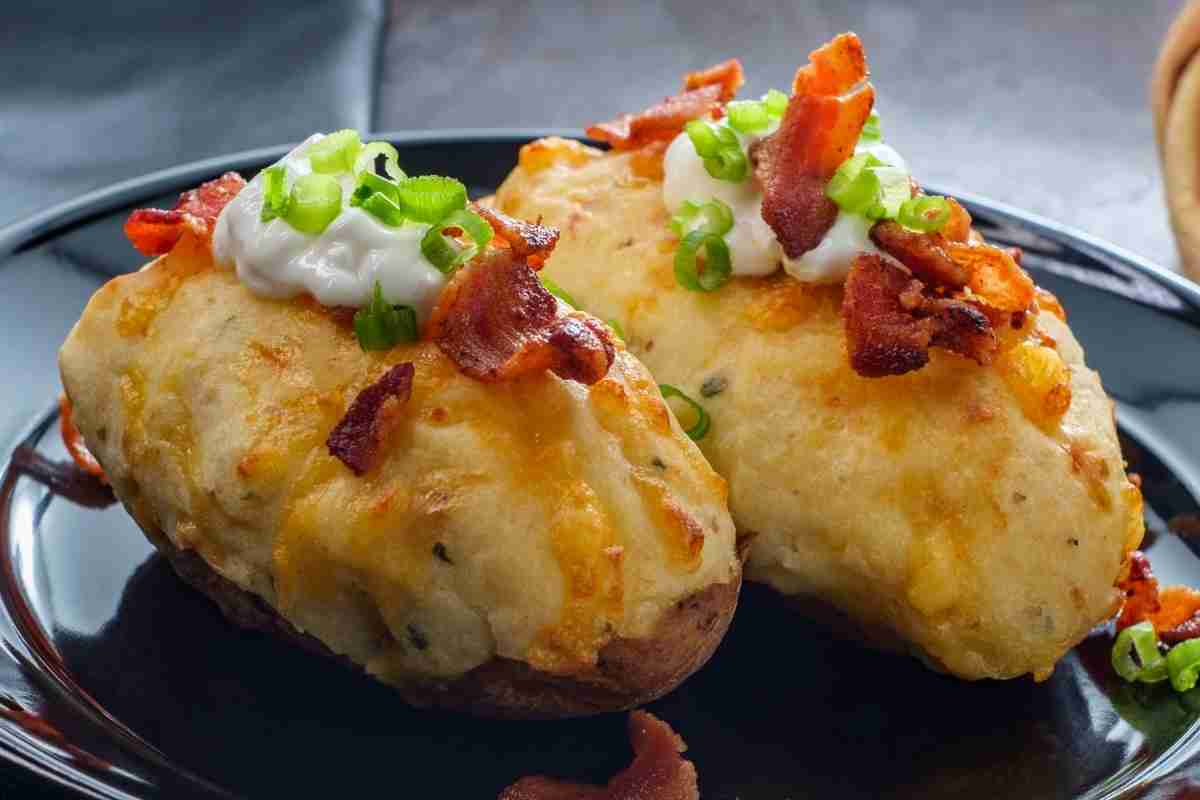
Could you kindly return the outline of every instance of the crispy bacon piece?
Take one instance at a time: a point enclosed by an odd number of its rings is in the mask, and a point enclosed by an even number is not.
[[[1149,618],[1161,608],[1158,594],[1158,581],[1153,575],[1149,560],[1142,551],[1132,551],[1129,556],[1129,575],[1116,585],[1126,596],[1117,624],[1119,630]]]
[[[360,392],[351,404],[346,413],[329,434],[326,444],[330,454],[340,460],[357,475],[361,476],[373,467],[380,446],[388,431],[389,415],[385,410],[385,403],[394,397],[398,407],[406,403],[410,397],[415,368],[411,362],[404,362],[389,369],[380,379]]]
[[[493,208],[476,204],[471,207],[491,225],[497,237],[507,243],[515,254],[525,259],[527,265],[536,270],[540,269],[553,250],[559,237],[559,231],[555,228],[510,217]]]
[[[633,711],[629,716],[629,734],[635,756],[629,767],[615,776],[603,787],[583,785],[541,776],[524,777],[503,791],[498,800],[699,800],[697,775],[694,765],[679,755],[687,749],[682,739],[665,723],[645,711]]]
[[[59,418],[60,426],[60,433],[63,443],[75,464],[86,473],[96,478],[107,485],[109,481],[101,465],[87,447],[80,432],[73,422],[73,406],[65,393],[59,397],[60,414]]]
[[[842,311],[852,368],[865,378],[902,374],[919,369],[928,363],[928,347],[935,346],[952,351],[985,365],[993,360],[998,349],[998,340],[985,314],[962,300],[925,296],[923,283],[878,255],[862,253],[858,256],[846,280]]]
[[[948,244],[948,240],[940,234],[926,234],[911,230],[894,221],[880,221],[873,226],[870,233],[871,238],[880,249],[896,258],[923,281],[950,288],[957,289],[966,285],[971,277],[968,266],[954,262],[945,251],[943,245]]]
[[[666,98],[661,102],[637,114],[620,114],[613,120],[592,125],[586,129],[587,136],[607,142],[616,149],[626,150],[635,149],[657,141],[668,141],[680,133],[687,122],[720,111],[723,104],[733,98],[744,80],[741,64],[734,58],[714,66],[685,76],[683,92]]]
[[[755,175],[763,187],[762,214],[789,257],[796,258],[817,245],[836,219],[837,207],[824,194],[825,185],[841,163],[851,156],[874,102],[874,88],[864,81],[869,73],[862,44],[854,33],[844,33],[809,55],[809,64],[797,70],[793,86],[794,91],[778,130],[754,149]]]
[[[607,327],[586,315],[574,313],[559,318],[557,302],[541,283],[532,269],[510,248],[493,249],[457,272],[443,291],[429,323],[430,336],[466,375],[487,382],[500,382],[548,368],[561,377],[587,384],[595,383],[606,374],[614,358],[614,347]]]
[[[1185,586],[1175,585],[1160,589],[1159,584],[1152,574],[1148,558],[1140,550],[1130,553],[1130,574],[1117,585],[1125,594],[1125,602],[1116,624],[1117,631],[1143,621],[1151,621],[1161,640],[1171,645],[1193,638],[1200,638],[1200,592]]]
[[[158,256],[170,251],[187,228],[204,237],[210,236],[222,209],[246,184],[245,180],[236,172],[227,172],[219,178],[205,183],[199,187],[182,194],[172,210],[140,209],[133,211],[124,226],[126,236],[138,251],[147,256]]]

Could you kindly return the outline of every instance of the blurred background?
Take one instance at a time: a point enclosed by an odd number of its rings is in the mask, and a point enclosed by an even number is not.
[[[1148,96],[1151,68],[1168,26],[1184,4],[1162,0],[1112,1],[898,2],[871,0],[610,3],[508,2],[387,2],[376,0],[155,3],[139,1],[114,4],[69,3],[0,11],[0,226],[48,205],[141,173],[236,150],[297,141],[313,131],[350,127],[378,131],[474,127],[571,128],[644,106],[677,88],[681,73],[736,55],[748,69],[747,95],[789,86],[792,73],[812,49],[836,32],[852,28],[866,43],[885,133],[925,183],[990,197],[1068,223],[1172,268],[1179,266],[1164,204]]]

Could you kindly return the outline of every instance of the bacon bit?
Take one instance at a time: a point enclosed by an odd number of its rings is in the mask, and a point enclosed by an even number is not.
[[[881,221],[873,226],[870,232],[871,239],[885,252],[893,256],[911,270],[921,280],[940,286],[957,289],[966,285],[971,277],[967,267],[950,259],[943,246],[951,241],[939,233],[926,234],[911,230],[894,221]]]
[[[614,348],[607,326],[581,313],[557,316],[558,303],[537,278],[536,274],[510,249],[495,249],[459,270],[444,289],[429,321],[429,335],[465,374],[485,382],[506,381],[547,368],[564,378],[589,385],[606,375],[614,357]]]
[[[559,237],[559,231],[555,228],[521,220],[508,216],[493,208],[480,205],[472,205],[473,210],[486,220],[492,227],[497,237],[509,245],[514,254],[525,259],[527,265],[536,270],[540,269],[553,250]]]
[[[133,211],[124,226],[126,236],[137,250],[147,256],[158,256],[170,251],[186,229],[206,238],[210,236],[221,211],[246,184],[245,180],[236,172],[227,172],[219,178],[205,183],[196,189],[184,192],[172,210],[152,209],[141,209]]]
[[[331,455],[339,459],[356,475],[361,476],[373,466],[379,448],[386,434],[386,415],[382,413],[386,402],[393,397],[400,406],[409,400],[415,370],[412,362],[404,362],[389,369],[380,379],[360,392],[351,404],[346,413],[329,434],[326,444]]]
[[[1159,589],[1159,584],[1152,574],[1148,558],[1140,551],[1132,551],[1130,555],[1129,576],[1117,583],[1118,588],[1125,593],[1126,599],[1116,625],[1118,631],[1146,620],[1151,622],[1162,641],[1171,645],[1190,639],[1200,638],[1200,592],[1185,586],[1175,585]]]
[[[947,240],[958,242],[969,242],[971,231],[972,219],[968,211],[953,198],[947,196],[945,199],[950,209],[950,216],[946,223],[939,233]],[[921,192],[914,191],[913,195],[915,196]]]
[[[96,478],[107,485],[109,481],[101,465],[88,448],[80,432],[73,422],[73,406],[65,393],[60,395],[59,402],[60,414],[59,418],[61,438],[68,452],[77,466],[86,473]]]
[[[678,135],[688,121],[719,112],[723,103],[731,99],[744,81],[742,69],[739,61],[732,59],[707,69],[684,76],[684,92],[666,98],[661,102],[635,115],[621,114],[611,121],[594,124],[586,129],[587,136],[607,142],[616,149],[625,150],[635,149],[655,141],[668,141]]]
[[[1126,598],[1116,625],[1118,631],[1149,618],[1160,609],[1158,581],[1154,578],[1149,560],[1142,551],[1134,550],[1129,555],[1129,575],[1117,583],[1117,588],[1123,592]]]
[[[789,257],[796,258],[817,245],[836,219],[838,207],[824,194],[827,181],[853,151],[874,102],[874,89],[868,82],[857,87],[869,74],[861,42],[853,33],[844,33],[809,55],[809,64],[796,71],[793,94],[777,131],[754,148],[755,176],[763,186],[762,214]]]
[[[632,711],[629,716],[629,735],[635,755],[630,766],[610,780],[605,787],[589,786],[542,776],[524,777],[500,793],[499,800],[699,800],[697,775],[694,765],[679,755],[687,749],[683,740],[665,723],[645,711]]]
[[[966,266],[971,271],[971,278],[967,285],[976,296],[989,305],[1000,310],[1016,312],[1028,309],[1035,299],[1035,285],[1032,279],[1019,265],[1007,249],[983,243],[947,243],[947,251],[951,259]]]
[[[852,368],[864,378],[903,374],[923,367],[928,361],[928,347],[938,346],[972,359],[983,365],[990,363],[998,350],[998,341],[986,316],[965,301],[925,296],[923,284],[908,273],[877,255],[863,253],[858,256],[846,280],[842,310]]]
[[[1039,310],[1043,310],[1048,312],[1063,322],[1067,322],[1067,318],[1065,310],[1058,298],[1051,292],[1040,287],[1035,287],[1035,294],[1036,303]]]

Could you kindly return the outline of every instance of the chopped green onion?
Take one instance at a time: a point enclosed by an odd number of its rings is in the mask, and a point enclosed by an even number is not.
[[[771,89],[763,97],[764,108],[770,116],[777,117],[782,117],[786,110],[789,100],[788,96],[784,93],[775,89]]]
[[[419,337],[416,314],[413,308],[403,305],[390,305],[383,299],[380,281],[375,281],[373,296],[368,305],[355,313],[353,322],[355,334],[363,351],[377,351],[388,350],[400,341],[416,341]]]
[[[398,205],[381,192],[370,193],[364,200],[360,200],[357,190],[351,199],[351,205],[360,206],[383,224],[390,227],[398,227],[404,224],[406,218]]]
[[[298,177],[291,187],[289,201],[283,217],[294,228],[304,233],[319,234],[337,217],[341,210],[342,194],[341,186],[336,179],[328,175],[315,173]]]
[[[615,319],[607,319],[606,323],[622,341],[626,341],[626,337],[622,325]]]
[[[738,137],[730,127],[710,124],[702,120],[692,120],[686,124],[685,129],[698,155],[702,158],[706,171],[715,178],[732,182],[740,182],[745,178],[748,171],[748,161]]]
[[[950,205],[943,196],[918,196],[905,201],[901,206],[896,218],[898,222],[908,228],[921,232],[935,232],[941,230],[949,220],[951,212]]]
[[[711,423],[709,415],[701,405],[677,388],[668,384],[660,384],[659,389],[664,398],[679,397],[697,413],[697,420],[694,425],[684,431],[692,440],[697,441],[703,438],[709,430]]]
[[[697,153],[702,158],[714,157],[721,148],[721,142],[718,138],[717,127],[713,126],[702,120],[691,120],[685,126],[685,130]]]
[[[463,183],[452,178],[432,175],[404,178],[398,183],[399,205],[405,216],[419,222],[433,224],[455,211],[466,208],[467,192]]]
[[[727,104],[726,109],[730,126],[742,133],[756,133],[766,130],[770,122],[770,117],[763,102],[755,101],[733,101]]]
[[[748,160],[740,145],[736,147],[725,148],[719,151],[715,157],[703,159],[705,170],[716,179],[737,183],[745,179],[748,172]]]
[[[363,147],[354,164],[354,172],[359,175],[366,172],[377,174],[377,160],[381,155],[384,159],[383,170],[385,177],[393,181],[399,181],[407,176],[399,165],[399,154],[394,146],[386,142],[377,141],[368,143]]]
[[[351,206],[359,206],[369,197],[377,193],[382,195],[395,204],[399,205],[399,190],[395,182],[379,176],[373,172],[367,171],[358,174],[356,188],[350,200]]]
[[[689,201],[684,202],[678,214],[672,217],[670,226],[677,236],[682,237],[693,231],[700,230],[722,236],[732,229],[734,222],[732,210],[721,200],[714,198],[707,202],[700,204]]]
[[[431,264],[444,273],[449,274],[460,265],[485,249],[493,235],[492,227],[477,214],[464,208],[452,212],[431,227],[421,241],[421,252]],[[444,235],[444,231],[450,228],[459,228],[472,240],[473,244],[464,246]]]
[[[870,153],[861,153],[852,157],[840,165],[826,187],[826,195],[841,209],[849,213],[862,213],[873,203],[879,188],[876,176],[867,168],[882,165],[881,161]]]
[[[721,236],[704,230],[696,230],[686,235],[679,244],[674,261],[674,272],[677,282],[690,291],[708,292],[714,291],[724,285],[730,278],[732,271],[730,254],[727,245]],[[699,255],[702,248],[706,254],[702,271],[699,262]]]
[[[569,293],[551,279],[543,274],[539,273],[538,276],[540,281],[547,290],[550,293],[572,307],[578,309],[579,305]]]
[[[263,204],[260,216],[260,220],[264,223],[281,216],[286,212],[289,199],[286,184],[286,167],[280,163],[263,170],[262,189]]]
[[[308,151],[308,156],[314,172],[326,174],[338,174],[352,171],[362,146],[358,132],[352,129],[344,129],[328,135],[311,145]]]
[[[1167,668],[1172,686],[1176,691],[1183,692],[1189,691],[1195,686],[1200,675],[1200,639],[1191,639],[1179,643],[1170,649],[1165,658]]]
[[[1166,678],[1166,672],[1163,668],[1164,657],[1159,653],[1157,636],[1152,623],[1142,622],[1124,629],[1118,634],[1111,653],[1111,662],[1117,673],[1127,681],[1139,681],[1147,683],[1156,683]]]
[[[904,168],[888,165],[868,167],[868,171],[878,179],[879,189],[874,202],[865,212],[870,219],[896,219],[904,202],[912,197],[912,188],[909,174]]]
[[[860,142],[871,143],[876,143],[882,140],[880,125],[880,119],[877,112],[872,111],[864,125],[860,137]]]

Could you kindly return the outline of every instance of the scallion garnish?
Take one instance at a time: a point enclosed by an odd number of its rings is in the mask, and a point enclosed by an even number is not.
[[[826,187],[826,194],[842,210],[849,213],[863,214],[872,219],[894,219],[899,214],[901,207],[911,196],[911,185],[908,174],[904,169],[886,164],[870,153],[859,153],[846,161],[840,166]]]
[[[260,216],[260,220],[264,223],[281,216],[286,212],[289,198],[286,183],[286,167],[280,163],[265,169],[262,174],[262,190],[263,204]]]
[[[1125,628],[1118,634],[1111,653],[1111,662],[1117,673],[1127,681],[1138,681],[1146,683],[1156,683],[1168,678],[1168,664],[1159,651],[1158,640],[1154,627],[1150,622],[1142,622]]]
[[[770,123],[770,117],[763,102],[754,101],[732,101],[727,104],[726,109],[730,126],[739,132],[748,134],[760,132],[766,130]]]
[[[626,341],[624,330],[620,323],[615,319],[609,319],[605,322],[622,341]]]
[[[399,205],[399,190],[395,182],[379,176],[372,171],[365,171],[358,174],[356,188],[350,200],[351,206],[359,206],[370,196],[377,193],[382,195],[394,204]]]
[[[727,244],[721,236],[706,230],[695,230],[685,236],[680,242],[674,259],[674,272],[677,282],[690,291],[709,292],[717,290],[729,280],[732,272],[731,258]],[[702,249],[704,253],[704,261],[701,266],[699,257]]]
[[[692,440],[697,441],[703,438],[709,430],[711,423],[709,415],[701,405],[676,387],[669,384],[660,384],[659,389],[664,398],[678,397],[694,410],[697,416],[696,422],[684,431]]]
[[[865,211],[866,216],[872,219],[896,219],[904,202],[912,197],[912,189],[909,173],[903,168],[885,164],[869,167],[866,171],[874,175],[878,183],[875,201]]]
[[[951,207],[944,197],[938,196],[918,196],[905,201],[901,206],[896,218],[898,222],[908,228],[921,232],[933,232],[941,230],[949,220],[951,213]]]
[[[435,224],[451,213],[465,208],[467,200],[466,188],[461,182],[451,178],[431,175],[401,179],[397,185],[399,200],[398,205],[406,217],[422,223]]]
[[[405,217],[398,205],[381,192],[372,192],[360,201],[358,191],[351,197],[351,205],[359,206],[385,225],[392,227],[398,227],[404,223]]]
[[[383,299],[381,283],[377,280],[374,286],[373,295],[369,304],[355,313],[353,322],[355,334],[363,351],[381,351],[390,349],[401,341],[417,341],[419,334],[415,310],[409,306],[389,304]]]
[[[572,307],[578,309],[579,305],[569,293],[547,276],[539,272],[538,278],[548,292]]]
[[[308,151],[308,156],[314,172],[326,174],[338,174],[352,171],[362,146],[358,132],[352,129],[344,129],[328,135],[311,145]]]
[[[679,213],[672,217],[670,224],[671,228],[676,235],[682,238],[692,231],[702,230],[722,237],[732,229],[734,222],[732,210],[721,200],[714,198],[707,202],[700,204],[686,200],[681,207]]]
[[[774,117],[782,117],[786,110],[789,100],[788,96],[784,93],[775,89],[770,89],[762,99],[764,107],[768,114]]]
[[[452,212],[433,225],[422,239],[421,250],[426,259],[441,272],[448,274],[460,265],[485,249],[493,235],[492,227],[477,214],[464,208]],[[471,240],[472,244],[463,245],[445,235],[447,229],[459,229]]]
[[[1165,661],[1172,687],[1177,691],[1184,692],[1191,690],[1196,684],[1200,673],[1200,639],[1190,639],[1179,643],[1172,647],[1166,656]]]
[[[697,153],[702,159],[706,170],[712,177],[736,183],[745,179],[748,171],[748,161],[737,135],[730,127],[719,125],[712,125],[702,120],[692,120],[684,127]]]
[[[864,125],[860,135],[860,142],[869,144],[881,142],[882,138],[880,126],[880,119],[877,112],[872,111]]]
[[[329,175],[315,173],[298,177],[292,185],[286,209],[282,216],[292,227],[304,233],[319,234],[337,217],[341,210],[342,194],[341,187],[337,180]]]
[[[399,181],[407,176],[399,165],[399,154],[395,147],[386,142],[377,141],[366,144],[359,153],[354,165],[354,172],[359,175],[366,172],[378,174],[377,164],[379,157],[383,157],[383,176],[393,181]]]

